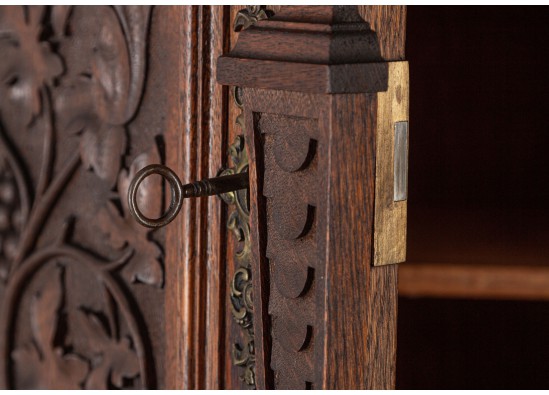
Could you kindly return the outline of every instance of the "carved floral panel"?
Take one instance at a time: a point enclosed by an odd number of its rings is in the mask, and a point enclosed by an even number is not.
[[[88,7],[54,6],[0,7],[0,219],[0,385],[5,388],[97,389],[108,388],[147,388],[161,385],[163,301],[163,234],[139,226],[130,218],[126,197],[129,182],[135,172],[147,164],[161,162],[163,151],[161,136],[132,126],[142,106],[146,105],[147,55],[152,9],[144,6]],[[154,178],[141,186],[141,206],[148,216],[159,215],[163,203],[162,185]]]

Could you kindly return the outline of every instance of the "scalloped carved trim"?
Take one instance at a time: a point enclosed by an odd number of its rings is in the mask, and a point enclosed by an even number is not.
[[[271,367],[274,372],[276,389],[307,389],[314,380],[315,322],[316,303],[315,298],[315,272],[317,248],[317,223],[315,212],[318,205],[315,191],[319,176],[316,128],[317,120],[273,114],[257,114],[257,129],[263,135],[264,169],[264,195],[266,199],[267,245],[266,254],[271,275],[268,312],[271,317],[272,333]]]

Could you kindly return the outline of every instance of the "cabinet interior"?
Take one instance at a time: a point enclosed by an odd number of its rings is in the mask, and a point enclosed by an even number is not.
[[[409,6],[407,21],[406,56],[410,63],[410,134],[407,262],[400,265],[397,388],[411,388],[532,388],[549,385],[549,378],[531,363],[549,359],[549,346],[544,344],[542,336],[549,328],[549,292],[549,185],[547,178],[549,159],[549,108],[547,99],[549,84],[547,40],[549,36],[549,26],[544,9],[536,7],[421,7]]]

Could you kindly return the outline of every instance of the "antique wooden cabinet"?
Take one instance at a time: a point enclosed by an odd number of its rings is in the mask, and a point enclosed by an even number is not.
[[[391,172],[375,183],[390,162],[393,121],[407,121],[407,65],[404,61],[405,8],[373,6],[157,6],[30,6],[0,7],[0,114],[1,150],[0,385],[5,388],[391,388],[395,386],[397,264],[404,259],[405,199],[401,199],[393,228],[401,232],[394,252],[387,232],[374,235],[374,214],[393,209]],[[163,229],[147,229],[133,219],[127,196],[131,180],[143,166],[162,163],[172,168],[184,182],[242,172],[249,174],[249,188],[210,198],[186,199],[176,220]],[[138,189],[137,204],[146,216],[158,217],[170,204],[169,186],[158,176],[150,176]],[[376,163],[376,137],[384,134],[386,151]],[[373,197],[386,195],[387,207],[378,206]]]
[[[402,7],[398,6],[1,6],[0,13],[0,387],[5,388],[350,389],[511,387],[547,385],[531,366],[549,357],[542,333],[549,325],[543,301],[548,299],[545,165],[546,129],[543,107],[546,25],[543,13],[531,9]],[[144,228],[133,219],[127,194],[136,172],[150,164],[167,164],[184,183],[220,176],[248,174],[249,187],[214,197],[185,199],[177,219],[161,229]],[[156,218],[170,207],[170,189],[166,180],[154,175],[142,182],[136,200],[145,215]],[[408,120],[411,124],[409,194],[407,182]],[[397,303],[400,307],[397,373]]]

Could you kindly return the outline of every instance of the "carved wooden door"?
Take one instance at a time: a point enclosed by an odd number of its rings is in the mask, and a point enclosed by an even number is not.
[[[373,205],[390,181],[377,182],[376,166],[384,167],[374,144],[380,133],[406,117],[407,103],[403,61],[405,7],[365,7],[110,6],[2,6],[0,12],[0,388],[234,388],[389,388],[394,386],[397,258],[385,260],[391,265],[374,266],[374,250],[386,240],[393,240],[401,252],[403,238],[375,232],[378,213],[402,212],[391,200],[385,208]],[[153,230],[140,226],[130,215],[127,199],[129,183],[139,169],[151,163],[166,163],[186,182],[227,174],[250,171],[250,188],[214,198],[186,199],[178,218],[164,229]],[[169,204],[169,190],[160,178],[150,177],[140,186],[138,204],[147,216],[159,216]],[[313,40],[304,48],[282,41],[292,31],[307,31]],[[288,68],[272,69],[269,64],[285,63]],[[241,30],[248,35],[235,47]],[[402,229],[397,220],[389,229]]]
[[[2,218],[0,299],[2,303],[0,377],[2,388],[124,388],[165,387],[165,351],[164,307],[165,289],[165,234],[140,227],[129,216],[126,195],[129,182],[136,170],[146,164],[161,162],[165,156],[166,131],[172,129],[174,93],[161,88],[173,84],[174,74],[167,72],[178,59],[172,52],[180,38],[163,22],[170,19],[169,9],[144,7],[22,7],[0,7],[1,84],[0,105],[2,198],[0,212]],[[152,179],[142,190],[150,216],[162,210],[162,184]]]

